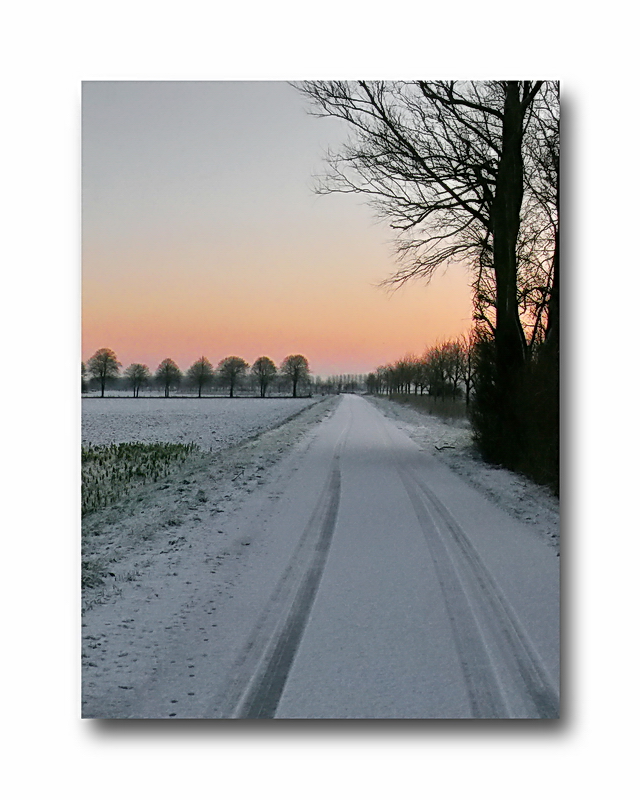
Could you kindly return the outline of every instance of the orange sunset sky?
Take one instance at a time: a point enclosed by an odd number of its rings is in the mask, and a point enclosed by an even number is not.
[[[471,328],[471,306],[466,269],[460,264],[436,275],[429,286],[418,282],[391,292],[378,286],[396,267],[391,231],[359,197],[340,194],[319,196],[313,192],[314,177],[323,171],[323,156],[328,147],[338,147],[349,133],[340,121],[310,117],[308,102],[285,82],[85,82],[83,86],[83,191],[82,356],[85,361],[100,347],[112,347],[124,367],[133,362],[145,363],[154,371],[162,359],[172,357],[183,371],[203,354],[215,365],[225,356],[238,354],[250,362],[265,354],[278,363],[291,352],[307,355],[313,374],[366,373],[409,352],[419,353],[437,340],[454,337]]]

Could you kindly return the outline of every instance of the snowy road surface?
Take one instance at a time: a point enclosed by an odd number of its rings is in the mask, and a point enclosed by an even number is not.
[[[551,546],[497,507],[430,453],[425,452],[361,396],[342,396],[335,412],[316,425],[306,442],[280,464],[277,473],[233,511],[226,523],[234,538],[224,555],[234,555],[217,569],[210,569],[215,549],[194,549],[191,559],[182,566],[184,580],[153,616],[154,597],[132,593],[125,622],[114,620],[108,605],[95,609],[91,627],[97,640],[111,623],[125,636],[140,617],[139,653],[133,660],[123,651],[122,672],[86,684],[84,716],[168,718],[554,718],[559,715],[559,560]]]

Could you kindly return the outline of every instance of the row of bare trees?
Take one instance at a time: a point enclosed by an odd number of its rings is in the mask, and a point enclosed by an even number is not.
[[[310,81],[296,86],[311,102],[314,115],[340,118],[350,127],[349,138],[340,149],[327,153],[327,172],[318,187],[319,193],[352,192],[365,197],[396,233],[400,267],[386,282],[397,286],[413,279],[429,280],[439,267],[461,260],[471,269],[479,360],[472,417],[476,439],[486,460],[516,469],[557,486],[559,471],[559,391],[560,257],[559,210],[560,137],[559,84],[552,81]]]
[[[321,394],[360,393],[367,392],[366,384],[367,374],[353,373],[344,374],[332,375],[326,377],[316,376],[314,383],[314,392]]]
[[[457,398],[464,394],[466,406],[470,405],[471,397],[476,375],[476,355],[475,342],[471,336],[467,335],[454,340],[444,342],[427,349],[421,356],[407,355],[391,364],[379,367],[375,373],[371,373],[367,376],[366,385],[368,391],[372,393],[430,395],[436,399]]]
[[[139,397],[140,389],[153,385],[162,389],[165,397],[169,397],[171,391],[185,384],[198,392],[198,398],[208,388],[214,386],[226,388],[231,398],[248,375],[259,390],[260,397],[266,397],[269,387],[277,380],[285,382],[292,392],[293,397],[297,397],[302,386],[308,383],[310,375],[309,363],[305,356],[298,354],[286,356],[279,368],[268,356],[259,357],[251,366],[242,357],[230,356],[222,359],[215,369],[206,356],[201,356],[183,373],[171,358],[163,359],[153,375],[146,364],[132,363],[124,371],[123,376],[134,397]],[[101,347],[86,363],[82,362],[82,391],[88,390],[88,379],[93,378],[103,397],[108,383],[119,377],[122,366],[113,350]]]

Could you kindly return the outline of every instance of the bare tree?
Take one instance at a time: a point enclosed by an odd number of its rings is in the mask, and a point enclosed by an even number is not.
[[[102,348],[97,351],[88,361],[87,365],[89,373],[100,382],[101,393],[101,397],[104,397],[105,387],[108,379],[117,377],[122,364],[117,360],[117,356],[113,350],[106,348]]]
[[[244,359],[236,356],[229,356],[219,362],[217,372],[221,384],[229,387],[229,396],[234,397],[234,390],[241,377],[245,375],[249,365]]]
[[[560,237],[559,222],[560,200],[560,108],[559,85],[555,83],[545,83],[524,140],[525,182],[527,193],[536,200],[530,204],[535,213],[535,223],[532,227],[534,245],[530,248],[535,278],[532,294],[534,301],[532,312],[534,327],[531,339],[534,347],[538,340],[543,343],[545,351],[557,358],[559,347],[560,258]]]
[[[198,360],[191,365],[187,371],[186,376],[189,383],[193,386],[197,386],[198,390],[198,397],[201,398],[202,394],[202,389],[207,386],[211,385],[214,379],[214,369],[207,357],[201,356]]]
[[[251,371],[258,381],[260,390],[260,397],[264,398],[269,385],[277,374],[277,367],[271,359],[265,356],[257,358],[251,368]]]
[[[125,375],[132,389],[134,398],[139,397],[139,390],[150,381],[151,377],[150,371],[147,365],[138,363],[133,363],[125,370]]]
[[[524,359],[524,339],[518,317],[516,252],[524,183],[523,142],[525,123],[543,82],[517,81],[461,82],[457,81],[412,82],[323,81],[302,83],[299,87],[314,103],[319,115],[339,117],[351,124],[355,137],[338,153],[329,153],[329,173],[320,190],[363,193],[399,233],[398,248],[405,264],[390,280],[397,283],[416,277],[430,277],[439,266],[462,257],[476,257],[484,250],[490,250],[496,281],[496,329],[498,338],[515,360]]]
[[[530,323],[529,333],[538,335],[543,315],[548,312],[547,331],[554,331],[559,296],[557,212],[545,215],[544,187],[551,201],[557,138],[548,119],[557,120],[557,85],[538,81],[497,81],[475,82],[445,81],[321,81],[301,83],[298,88],[312,100],[317,115],[338,117],[350,124],[353,136],[339,151],[328,153],[328,172],[319,188],[320,192],[355,192],[365,196],[396,231],[401,267],[386,282],[393,285],[415,278],[430,278],[438,267],[462,258],[475,266],[476,319],[488,329],[494,345],[487,351],[495,363],[490,391],[486,392],[488,414],[492,407],[501,420],[495,426],[511,461],[522,429],[517,403],[529,350],[523,322]],[[546,185],[538,155],[545,152],[550,169]],[[553,268],[549,268],[549,241],[554,243]]]
[[[458,394],[458,386],[462,379],[464,371],[464,358],[463,347],[458,340],[445,342],[441,347],[444,358],[444,373],[446,380],[450,383],[452,396],[454,399]]]
[[[182,378],[182,374],[176,363],[172,359],[168,358],[162,361],[158,367],[155,374],[155,379],[158,384],[164,388],[164,394],[165,398],[169,398],[170,389],[177,388],[180,384]]]
[[[429,394],[436,398],[440,396],[443,402],[447,393],[447,352],[443,345],[438,344],[427,350],[424,356],[425,369],[429,390]]]
[[[282,363],[280,369],[282,374],[288,378],[291,382],[292,388],[292,396],[297,398],[297,388],[300,383],[308,378],[310,374],[310,370],[308,361],[306,357],[299,354],[287,356]]]

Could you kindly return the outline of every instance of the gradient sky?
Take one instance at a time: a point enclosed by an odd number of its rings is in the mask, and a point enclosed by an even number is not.
[[[467,272],[459,265],[437,275],[428,287],[419,282],[393,292],[377,287],[396,267],[391,231],[356,195],[314,195],[314,176],[322,172],[326,147],[337,147],[348,132],[342,122],[311,117],[307,101],[285,82],[84,82],[83,87],[83,360],[101,347],[112,347],[125,367],[134,362],[146,363],[154,372],[162,358],[172,357],[183,370],[204,354],[215,366],[225,355],[240,355],[250,362],[266,354],[279,364],[288,353],[305,353],[315,374],[366,373],[409,352],[419,353],[436,341],[456,336],[470,328],[471,306]]]

